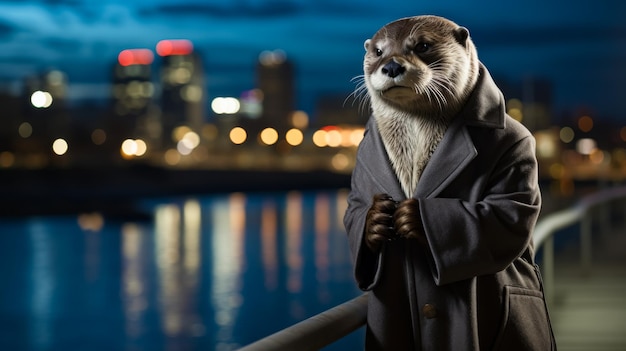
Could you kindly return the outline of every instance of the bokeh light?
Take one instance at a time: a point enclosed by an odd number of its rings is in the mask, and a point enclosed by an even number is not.
[[[146,142],[141,139],[136,139],[135,141],[136,147],[135,156],[139,156],[138,157],[145,155],[147,151],[147,146]]]
[[[350,160],[348,156],[342,153],[338,153],[332,157],[331,163],[334,169],[342,171],[347,169],[350,165]]]
[[[129,156],[134,156],[137,150],[137,145],[135,141],[131,139],[127,139],[122,142],[121,149],[121,151],[124,155]]]
[[[0,167],[7,168],[13,166],[13,165],[15,161],[15,156],[12,152],[6,151],[0,153]]]
[[[305,129],[308,127],[309,123],[309,117],[307,113],[303,111],[294,111],[291,116],[291,124],[296,128],[301,129]]]
[[[18,134],[23,138],[27,138],[31,136],[33,131],[33,129],[30,123],[26,122],[22,122],[18,128]]]
[[[52,147],[54,153],[58,155],[63,155],[68,152],[69,147],[67,141],[61,138],[54,140]]]
[[[285,138],[288,144],[292,146],[296,146],[300,145],[303,141],[304,137],[303,133],[299,129],[293,128],[286,132]]]
[[[595,140],[588,138],[579,139],[576,145],[576,149],[580,154],[585,155],[589,155],[597,148],[597,144]]]
[[[559,136],[562,142],[567,143],[568,143],[572,142],[575,136],[574,130],[572,128],[568,127],[564,127],[560,129]]]
[[[179,163],[181,159],[181,155],[178,150],[174,149],[168,149],[165,153],[163,157],[166,164],[170,166],[174,166],[178,164]]]
[[[259,136],[262,143],[266,145],[271,145],[275,144],[278,140],[279,136],[277,131],[274,129],[269,127],[262,130]]]
[[[106,133],[103,129],[99,129],[99,128],[94,130],[91,134],[91,138],[92,142],[96,145],[102,145],[106,141],[106,137],[107,137]]]
[[[245,129],[244,129],[240,127],[235,127],[230,131],[229,136],[232,143],[237,144],[237,145],[242,144],[246,141],[247,137],[247,133],[246,133]]]
[[[127,139],[122,142],[120,151],[122,156],[125,158],[131,158],[135,156],[139,157],[144,155],[147,151],[147,146],[146,142],[140,139]]]
[[[51,94],[49,92],[41,91],[35,91],[31,96],[31,104],[36,108],[47,108],[51,106],[53,102],[53,98]]]
[[[217,114],[235,114],[239,111],[241,106],[239,100],[235,98],[231,97],[217,97],[212,100],[211,105],[211,109]]]
[[[578,119],[578,127],[581,131],[585,132],[589,132],[593,129],[594,125],[594,123],[593,119],[589,116],[583,116]]]
[[[318,147],[324,147],[328,146],[327,139],[327,132],[323,130],[317,130],[313,135],[312,139],[314,144]]]
[[[350,135],[350,139],[352,143],[353,146],[358,146],[362,140],[364,136],[364,128],[357,128],[353,130],[352,131]]]
[[[327,131],[326,137],[326,141],[328,146],[333,147],[337,147],[341,145],[342,141],[342,136],[340,131],[335,129],[334,129]]]

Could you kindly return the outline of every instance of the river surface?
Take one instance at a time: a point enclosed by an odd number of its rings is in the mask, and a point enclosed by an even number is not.
[[[234,350],[357,296],[361,293],[355,286],[347,240],[342,223],[347,193],[344,189],[312,192],[240,193],[193,197],[143,200],[139,208],[149,216],[137,220],[110,218],[99,213],[84,213],[73,216],[0,218],[0,350],[66,351],[83,350],[97,351],[128,350]],[[325,350],[362,350],[364,333],[363,328]]]

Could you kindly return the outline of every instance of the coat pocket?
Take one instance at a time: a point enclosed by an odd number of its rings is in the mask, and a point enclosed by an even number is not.
[[[552,336],[550,323],[542,292],[537,290],[511,286],[504,286],[504,298],[503,315],[499,333],[495,343],[494,350],[521,351],[548,351],[553,349]]]

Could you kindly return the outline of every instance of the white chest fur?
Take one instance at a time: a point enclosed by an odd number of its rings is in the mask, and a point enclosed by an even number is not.
[[[444,135],[447,125],[444,120],[416,116],[398,112],[382,117],[375,116],[387,153],[402,189],[407,197],[411,197],[414,193],[422,173],[432,154]]]

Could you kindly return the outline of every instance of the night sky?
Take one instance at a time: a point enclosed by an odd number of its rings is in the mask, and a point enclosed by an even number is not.
[[[86,97],[107,97],[111,66],[122,49],[143,47],[153,48],[160,39],[189,38],[205,59],[209,96],[238,96],[241,91],[255,87],[254,68],[259,53],[264,50],[283,49],[296,66],[299,108],[310,109],[317,97],[326,94],[349,94],[356,85],[350,79],[362,73],[363,41],[385,24],[398,18],[421,14],[441,15],[469,28],[481,58],[493,75],[515,81],[533,77],[551,80],[554,87],[554,105],[556,111],[588,108],[599,117],[621,120],[625,117],[622,111],[626,95],[626,0],[533,0],[513,1],[491,0],[464,1],[452,0],[422,1],[391,0],[373,1],[341,0],[73,0],[19,1],[0,1],[0,89],[18,91],[25,77],[53,68],[64,70],[69,77],[71,101],[80,101]]]

